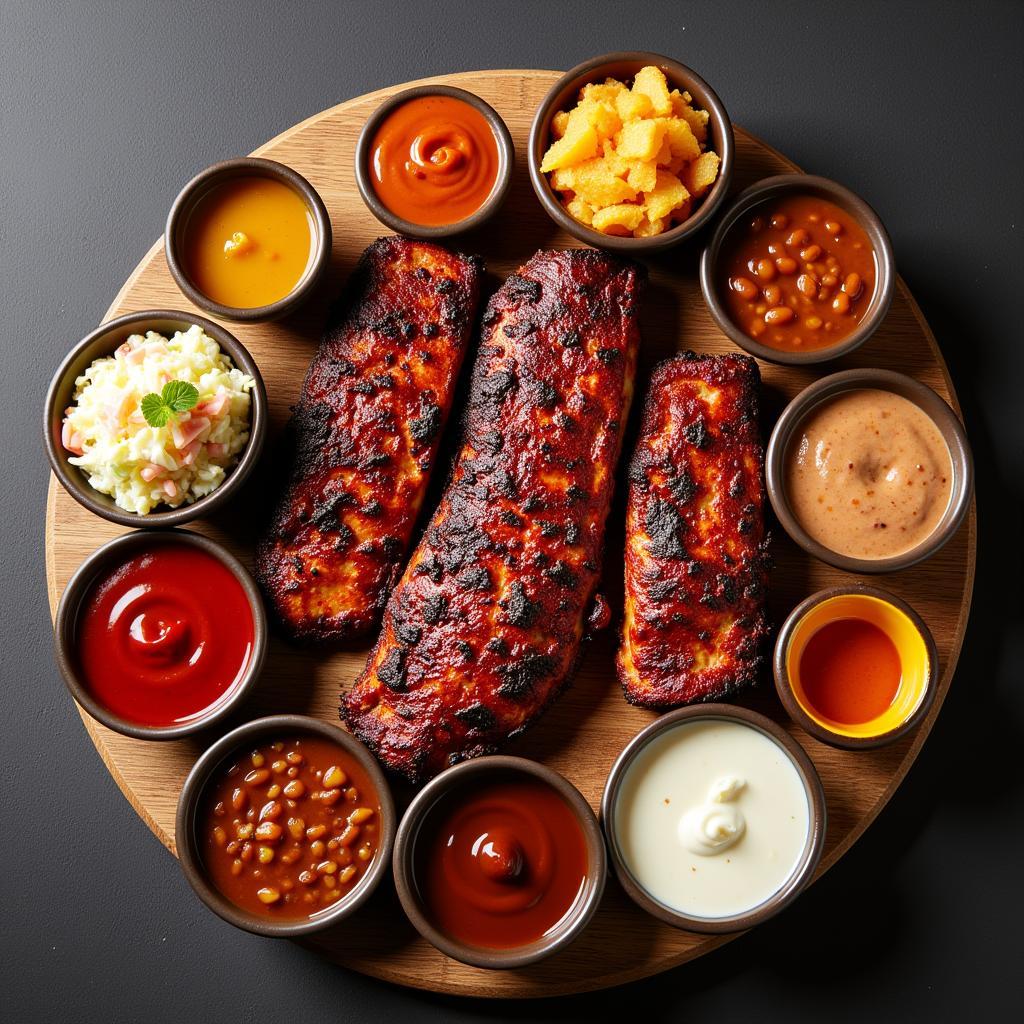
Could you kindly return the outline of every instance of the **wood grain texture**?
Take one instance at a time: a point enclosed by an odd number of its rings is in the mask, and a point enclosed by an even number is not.
[[[450,961],[419,938],[402,914],[391,885],[386,883],[356,917],[306,943],[339,964],[395,983],[450,993],[499,997],[532,997],[605,988],[656,973],[708,952],[729,939],[676,931],[635,909],[612,878],[596,920],[574,945],[547,962],[512,972],[486,972]],[[931,729],[950,684],[966,626],[974,575],[976,518],[973,504],[969,519],[942,552],[920,566],[874,581],[910,602],[929,624],[939,649],[941,672],[938,699],[919,731],[894,746],[875,751],[842,751],[820,744],[790,722],[778,704],[767,671],[760,685],[740,701],[778,720],[804,745],[820,772],[828,799],[829,827],[821,874],[837,861],[878,814],[906,773]],[[351,167],[356,139],[364,120],[386,96],[406,86],[396,86],[348,101],[300,123],[255,152],[295,167],[315,185],[327,205],[335,229],[332,268],[318,296],[297,316],[276,325],[227,325],[258,361],[271,398],[271,439],[283,427],[315,350],[327,306],[366,245],[385,230],[362,205]],[[510,752],[541,760],[567,775],[596,809],[609,768],[620,750],[655,714],[625,704],[614,672],[615,630],[590,644],[573,687]],[[552,225],[532,194],[526,171],[526,141],[534,109],[559,73],[550,71],[481,71],[423,80],[462,86],[482,96],[504,116],[517,147],[514,186],[500,215],[482,231],[459,240],[459,249],[484,255],[493,286],[542,246],[577,246]],[[958,410],[955,394],[935,339],[901,280],[887,321],[868,344],[822,371],[762,364],[766,429],[788,399],[823,372],[872,365],[902,370],[936,389]],[[643,346],[637,393],[641,397],[653,363],[676,350],[735,351],[713,323],[701,299],[697,276],[699,244],[687,244],[649,262],[651,278],[641,315]],[[173,743],[147,743],[113,734],[82,712],[83,721],[105,764],[133,807],[166,847],[174,853],[173,821],[178,792],[188,770],[215,734]],[[242,718],[277,712],[307,713],[336,722],[339,691],[352,685],[365,660],[370,644],[326,655],[292,648],[275,638],[262,679]],[[51,477],[46,510],[46,572],[51,615],[70,576],[91,551],[123,530],[85,512]],[[776,527],[769,611],[776,626],[799,599],[820,588],[858,579],[805,556]],[[148,307],[191,309],[166,269],[161,239],[146,255],[108,309],[108,317]],[[243,495],[220,518],[191,527],[224,543],[250,566],[258,523],[251,518],[252,503]],[[768,174],[798,169],[779,153],[737,128],[737,163],[733,192]],[[623,500],[620,486],[608,531],[605,584],[617,615],[621,610]],[[250,487],[266,487],[274,468],[271,442],[268,473]],[[625,446],[635,439],[635,411]],[[410,794],[398,791],[399,807]]]

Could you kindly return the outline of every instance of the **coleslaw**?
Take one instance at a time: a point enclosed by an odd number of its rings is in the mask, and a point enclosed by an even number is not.
[[[118,507],[143,516],[161,504],[174,508],[191,503],[218,488],[248,442],[253,378],[235,367],[216,342],[197,324],[168,338],[156,332],[132,335],[111,356],[95,360],[76,381],[73,404],[66,409],[62,432],[62,445],[72,454],[69,462],[82,470],[95,490],[113,497]],[[192,383],[199,392],[198,401],[191,410],[172,416],[163,427],[149,425],[139,406],[146,395],[158,392],[171,380]]]

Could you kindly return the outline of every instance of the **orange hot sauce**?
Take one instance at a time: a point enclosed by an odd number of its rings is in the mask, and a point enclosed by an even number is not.
[[[369,169],[377,195],[393,214],[414,223],[428,226],[452,224],[469,217],[483,205],[491,193],[498,175],[499,154],[497,141],[487,119],[471,105],[453,97],[438,95],[418,97],[401,104],[384,119],[373,138]]]
[[[827,623],[810,638],[800,657],[800,680],[807,700],[821,716],[844,725],[856,725],[873,720],[886,711],[895,697],[901,680],[902,670],[899,654],[893,641],[880,627],[863,619],[847,618]]]

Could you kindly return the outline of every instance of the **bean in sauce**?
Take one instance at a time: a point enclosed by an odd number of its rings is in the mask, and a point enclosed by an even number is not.
[[[851,215],[834,204],[815,196],[796,195],[768,201],[750,212],[746,221],[736,225],[723,253],[724,296],[730,316],[743,332],[766,346],[786,351],[812,351],[838,344],[855,330],[869,307],[876,280],[875,254],[867,235]]]
[[[215,888],[241,909],[267,917],[291,920],[309,917],[334,905],[351,893],[373,862],[379,843],[380,807],[377,792],[361,765],[339,746],[315,735],[269,741],[239,752],[211,781],[198,821],[198,833],[204,865]]]

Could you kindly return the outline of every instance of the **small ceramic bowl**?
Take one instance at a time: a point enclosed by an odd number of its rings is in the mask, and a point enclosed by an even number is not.
[[[265,440],[269,411],[266,391],[257,365],[243,345],[223,327],[201,316],[173,310],[146,310],[125,315],[100,325],[73,348],[55,372],[46,395],[43,422],[45,448],[54,474],[68,493],[88,510],[118,525],[135,528],[157,528],[181,525],[222,508],[241,487],[257,463]],[[92,488],[85,474],[69,462],[70,456],[61,443],[61,432],[65,409],[72,404],[76,380],[94,360],[110,356],[130,335],[154,331],[166,335],[185,330],[195,323],[214,339],[236,367],[255,379],[250,416],[250,438],[238,461],[218,488],[190,504],[142,515],[120,509],[111,497]]]
[[[706,704],[685,707],[661,716],[637,734],[621,753],[611,769],[602,797],[601,818],[616,875],[629,897],[652,916],[674,927],[703,933],[720,934],[746,930],[774,916],[792,903],[812,879],[823,852],[827,825],[826,801],[821,781],[813,764],[803,748],[778,725],[764,716],[743,707],[721,704]],[[809,826],[805,845],[799,860],[783,886],[761,904],[744,913],[723,917],[701,917],[683,913],[661,902],[643,887],[633,875],[624,858],[615,828],[615,810],[619,793],[629,768],[640,753],[655,739],[683,723],[716,720],[736,722],[758,730],[778,745],[789,758],[803,782],[809,808]]]
[[[607,870],[605,847],[596,817],[579,791],[559,773],[534,761],[510,756],[485,756],[464,762],[443,772],[425,786],[413,801],[399,825],[393,860],[395,883],[403,909],[418,932],[445,955],[470,965],[490,969],[506,969],[522,967],[549,957],[569,944],[584,930],[596,911],[605,885]],[[506,778],[517,774],[530,776],[551,786],[573,811],[582,831],[588,856],[586,889],[560,923],[541,938],[530,944],[506,949],[473,946],[454,938],[435,927],[421,900],[415,876],[415,854],[419,833],[440,800],[462,787],[478,787],[492,780]]]
[[[701,255],[700,278],[703,297],[719,328],[738,346],[757,358],[781,364],[804,365],[826,362],[852,352],[866,341],[882,323],[888,311],[895,288],[896,270],[891,243],[880,218],[865,201],[837,182],[823,177],[794,173],[770,177],[757,182],[742,192],[723,213],[708,244]],[[801,352],[785,351],[762,344],[742,330],[731,317],[723,297],[724,282],[721,277],[721,254],[731,232],[756,207],[768,201],[790,195],[812,195],[828,201],[850,214],[865,232],[874,249],[876,268],[876,282],[869,304],[860,323],[852,333],[833,346]]]
[[[164,236],[166,260],[177,285],[194,305],[220,318],[241,322],[275,321],[292,312],[309,298],[330,261],[332,246],[332,230],[329,216],[322,199],[307,179],[291,168],[272,160],[251,157],[221,161],[203,170],[186,184],[175,199],[168,214]],[[234,178],[266,177],[286,185],[302,198],[312,218],[314,235],[312,256],[304,274],[289,293],[275,302],[257,307],[232,307],[216,302],[197,288],[189,277],[185,255],[185,243],[190,219],[197,205],[213,188]]]
[[[531,184],[546,212],[562,230],[591,246],[634,255],[667,249],[694,235],[710,221],[726,197],[732,176],[735,148],[731,121],[718,96],[704,80],[687,66],[659,54],[640,51],[624,51],[602,55],[583,62],[564,74],[551,88],[537,109],[531,128],[528,147],[528,162]],[[594,82],[601,82],[610,77],[628,83],[644,66],[656,65],[664,72],[670,89],[677,88],[692,95],[695,107],[709,112],[708,147],[720,156],[718,179],[689,218],[659,235],[646,238],[605,234],[579,222],[567,212],[547,176],[540,171],[544,154],[551,144],[551,122],[555,115],[576,105],[581,87]]]
[[[369,899],[388,870],[395,831],[395,808],[388,784],[376,760],[361,743],[338,726],[304,715],[275,715],[251,721],[226,734],[202,754],[185,780],[178,802],[175,824],[175,841],[181,867],[189,884],[206,906],[227,922],[241,929],[261,936],[295,938],[332,927],[351,915]],[[205,790],[212,777],[238,749],[271,737],[286,737],[303,733],[317,735],[339,746],[363,767],[376,789],[380,806],[381,829],[378,850],[367,871],[348,895],[309,918],[279,921],[249,913],[235,905],[211,883],[204,865],[197,833],[197,818]]]
[[[833,746],[850,749],[874,748],[894,742],[919,725],[933,704],[937,684],[938,656],[934,641],[924,621],[906,602],[883,590],[860,585],[826,589],[807,598],[790,613],[777,637],[773,664],[776,690],[790,717],[810,734]],[[801,657],[811,637],[828,623],[851,618],[862,619],[879,627],[894,643],[900,658],[901,676],[899,687],[890,707],[875,719],[854,725],[831,720],[818,711],[808,699],[800,674]]]
[[[800,392],[783,411],[771,434],[766,453],[766,488],[775,513],[787,534],[805,551],[831,565],[852,573],[879,574],[902,570],[921,562],[943,547],[957,532],[970,507],[973,474],[972,459],[965,431],[957,416],[945,401],[932,389],[904,374],[882,369],[856,369],[839,372],[820,379]],[[952,465],[952,488],[948,507],[932,534],[912,549],[890,557],[874,559],[854,557],[832,550],[810,536],[800,524],[791,507],[785,483],[785,462],[790,443],[807,415],[817,406],[843,392],[863,389],[887,390],[911,401],[926,413],[940,431],[949,451]]]
[[[203,536],[187,531],[168,530],[157,532],[130,532],[107,542],[86,559],[71,578],[61,597],[55,617],[54,636],[56,659],[63,678],[72,696],[93,718],[112,730],[134,738],[148,740],[173,740],[202,731],[232,714],[249,695],[260,675],[267,651],[268,635],[266,615],[260,593],[250,574],[241,563],[222,546]],[[198,549],[215,558],[231,572],[244,591],[252,614],[253,630],[253,646],[248,667],[229,695],[209,714],[180,725],[159,727],[140,724],[123,718],[113,712],[94,697],[80,671],[77,646],[77,631],[82,605],[98,576],[118,568],[150,547],[155,542],[176,544]]]
[[[437,85],[426,85],[403,90],[386,100],[367,120],[358,137],[355,155],[355,173],[357,185],[364,202],[376,218],[396,233],[420,239],[440,239],[480,227],[500,209],[510,186],[515,158],[514,144],[505,122],[491,106],[475,94],[459,88]],[[450,224],[432,225],[417,224],[393,213],[377,195],[370,172],[373,142],[380,125],[397,108],[408,101],[425,96],[445,96],[465,102],[482,114],[489,124],[498,147],[498,167],[494,187],[485,202],[470,216]]]

